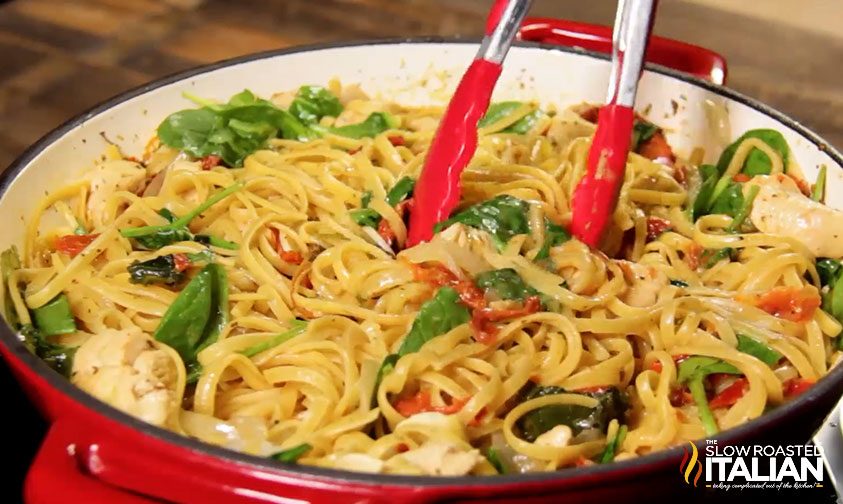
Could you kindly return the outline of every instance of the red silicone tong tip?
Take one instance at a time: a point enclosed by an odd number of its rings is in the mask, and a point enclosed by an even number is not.
[[[426,156],[425,163],[414,190],[414,205],[410,217],[410,223],[406,245],[410,247],[432,238],[435,225],[446,219],[458,204],[460,195],[460,176],[474,154],[478,139],[477,127],[488,108],[493,90],[502,69],[502,63],[516,35],[518,27],[529,9],[531,0],[496,0],[489,13],[484,38],[475,58],[462,78],[445,112]]]
[[[414,190],[414,208],[410,215],[410,224],[407,243],[408,248],[432,238],[434,226],[439,222],[447,219],[459,202],[460,192],[460,176],[474,154],[477,144],[477,125],[488,109],[493,88],[502,70],[501,65],[479,59],[473,61],[457,88],[445,113],[426,157],[424,166]]]
[[[618,105],[606,105],[599,112],[597,127],[587,160],[587,170],[575,190],[572,200],[572,214],[571,231],[574,236],[591,247],[598,247],[613,214],[617,196],[623,181],[635,112],[629,107]]]

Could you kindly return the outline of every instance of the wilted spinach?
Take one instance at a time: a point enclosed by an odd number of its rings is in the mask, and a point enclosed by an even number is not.
[[[479,203],[457,213],[446,220],[437,224],[434,231],[438,232],[455,223],[459,223],[482,230],[488,233],[499,250],[504,248],[508,241],[515,235],[530,233],[528,217],[529,203],[509,195],[499,195],[489,200]]]

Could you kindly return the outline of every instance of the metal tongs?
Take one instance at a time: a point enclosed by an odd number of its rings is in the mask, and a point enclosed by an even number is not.
[[[612,64],[606,103],[599,112],[597,126],[587,160],[587,170],[573,193],[571,232],[580,240],[593,247],[599,246],[603,234],[612,217],[622,183],[631,139],[635,114],[633,108],[638,84],[655,15],[657,0],[619,0],[613,34]]]

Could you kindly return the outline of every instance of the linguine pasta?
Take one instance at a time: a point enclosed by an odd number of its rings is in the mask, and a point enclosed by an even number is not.
[[[95,396],[142,419],[202,441],[284,461],[368,472],[444,475],[545,471],[640,456],[742,424],[777,406],[825,375],[839,358],[837,337],[842,325],[820,299],[834,287],[819,274],[816,252],[796,237],[761,232],[763,192],[777,184],[802,182],[795,161],[759,137],[741,139],[721,173],[709,182],[700,168],[673,155],[659,128],[642,132],[638,152],[630,155],[611,229],[599,251],[565,236],[571,195],[583,171],[594,126],[585,107],[557,111],[519,103],[481,124],[478,150],[463,177],[461,210],[506,196],[521,202],[526,227],[501,241],[481,226],[459,218],[429,241],[405,250],[407,203],[389,201],[391,191],[404,177],[416,178],[443,109],[436,107],[409,108],[368,98],[357,89],[332,82],[326,90],[339,98],[339,114],[318,114],[313,126],[320,134],[305,141],[274,135],[232,168],[219,156],[196,157],[155,138],[141,159],[128,157],[113,146],[87,175],[46,196],[29,218],[19,269],[5,268],[6,302],[25,339],[28,327],[41,332],[34,349],[48,360],[67,347],[69,380]],[[217,195],[219,200],[188,221],[184,237],[153,247],[128,229],[167,225]],[[753,209],[692,213],[697,200],[703,208],[715,181]],[[343,128],[383,112],[390,118],[373,136],[345,136]],[[479,284],[500,270],[527,293],[519,298]],[[55,314],[64,298],[72,315],[70,330],[51,330],[48,305]],[[274,106],[296,112],[294,92],[273,96]],[[769,160],[767,173],[742,174],[759,155]],[[139,265],[162,266],[148,276]],[[202,298],[201,279],[214,291]],[[420,320],[437,309],[434,323]]]

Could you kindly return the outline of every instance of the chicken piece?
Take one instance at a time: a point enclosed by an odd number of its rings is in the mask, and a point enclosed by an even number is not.
[[[560,448],[567,447],[573,436],[572,429],[566,425],[557,425],[548,431],[538,436],[535,441],[536,445]]]
[[[137,193],[144,187],[147,174],[146,169],[137,162],[119,159],[104,162],[97,165],[92,176],[90,186],[90,192],[87,203],[87,209],[92,222],[95,228],[103,227],[104,223],[109,222],[108,202],[116,191],[126,191]]]
[[[481,257],[486,253],[496,250],[489,235],[484,231],[459,223],[455,223],[435,235],[431,243],[441,244],[456,261],[459,266],[474,275],[478,273],[477,269],[482,261]],[[448,242],[447,246],[442,242]]]
[[[475,228],[459,223],[455,223],[442,230],[438,235],[443,240],[448,241],[464,248],[484,248],[490,246],[486,233]]]
[[[769,176],[759,175],[751,179],[744,187],[745,194],[751,185],[758,185],[759,191],[753,203],[750,219],[754,226],[761,232],[795,239],[802,243],[817,257],[843,258],[843,212],[814,201],[802,194],[796,182],[788,175],[778,174]]]
[[[361,453],[346,453],[344,454],[332,454],[325,458],[332,468],[359,472],[374,473],[381,473],[384,469],[384,461],[369,455]]]
[[[91,336],[77,349],[73,362],[71,382],[86,392],[120,410],[155,425],[164,426],[173,419],[178,410],[178,398],[175,390],[178,373],[177,364],[165,350],[160,349],[152,338],[138,330],[108,330]]]
[[[584,120],[572,110],[564,110],[552,117],[546,136],[557,146],[566,146],[571,143],[574,139],[582,137],[588,137],[594,133],[594,125]]]
[[[652,266],[644,265],[628,261],[621,260],[616,261],[624,273],[624,277],[629,285],[626,291],[620,298],[627,304],[636,307],[644,307],[651,306],[657,302],[659,292],[665,287],[669,285],[669,280],[666,274],[662,271]]]
[[[443,441],[431,441],[417,448],[399,455],[406,462],[418,468],[424,475],[461,476],[470,473],[476,465],[482,462],[483,458],[477,449],[464,450],[455,443]]]

